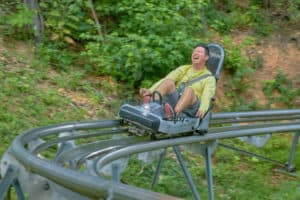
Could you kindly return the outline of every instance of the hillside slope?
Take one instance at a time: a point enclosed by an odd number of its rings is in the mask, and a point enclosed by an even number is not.
[[[299,67],[300,59],[300,25],[273,31],[271,35],[262,39],[256,44],[251,45],[243,50],[244,55],[253,59],[259,59],[261,66],[255,70],[255,72],[250,74],[246,81],[249,82],[249,89],[241,94],[249,102],[254,101],[258,102],[258,106],[264,108],[268,103],[268,96],[263,92],[263,88],[266,82],[276,81],[276,76],[282,72],[291,83],[291,87],[288,89],[296,89],[300,87],[300,65]],[[217,100],[226,99],[227,105],[224,106],[231,106],[231,99],[226,96],[226,91],[230,89],[227,83],[230,78],[230,75],[223,73],[219,82],[217,93]],[[252,34],[245,32],[237,31],[232,34],[234,43],[238,45]],[[294,108],[300,108],[300,97],[296,95],[293,104]],[[270,108],[286,108],[286,105],[279,103],[272,103]],[[217,104],[217,107],[220,111],[222,105]],[[274,91],[275,99],[279,95]]]

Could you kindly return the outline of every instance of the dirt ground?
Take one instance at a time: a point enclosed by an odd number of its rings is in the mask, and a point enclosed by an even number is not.
[[[247,77],[247,81],[251,82],[251,87],[242,95],[249,100],[256,100],[259,106],[263,106],[267,103],[267,99],[262,90],[263,83],[267,80],[272,80],[281,70],[293,83],[293,85],[299,85],[300,81],[300,24],[299,27],[294,26],[289,29],[280,29],[274,32],[268,37],[263,39],[257,44],[253,45],[248,48],[244,50],[244,54],[249,57],[254,59],[259,57],[262,61],[262,67],[257,69],[250,77]],[[229,104],[230,99],[226,99],[225,91],[230,87],[226,83],[227,76],[223,73],[219,81],[218,86],[216,97],[218,99],[222,99]],[[247,37],[250,36],[245,32],[236,32],[234,35],[233,42],[238,45]],[[300,107],[300,102],[295,102],[299,105]]]

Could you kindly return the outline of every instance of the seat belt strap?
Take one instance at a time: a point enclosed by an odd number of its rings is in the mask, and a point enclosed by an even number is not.
[[[186,85],[184,86],[189,86],[195,83],[196,82],[200,81],[210,76],[214,76],[210,74],[205,74],[192,80],[184,83]]]
[[[205,74],[203,75],[198,77],[190,81],[186,82],[182,82],[179,86],[178,90],[180,95],[182,95],[182,93],[186,87],[191,85],[195,83],[196,82],[200,81],[210,76],[214,76],[210,74]]]

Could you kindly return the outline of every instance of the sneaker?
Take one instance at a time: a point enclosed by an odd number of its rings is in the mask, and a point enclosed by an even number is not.
[[[164,108],[165,116],[167,119],[171,119],[174,118],[174,112],[172,106],[168,103],[167,102],[164,104]]]

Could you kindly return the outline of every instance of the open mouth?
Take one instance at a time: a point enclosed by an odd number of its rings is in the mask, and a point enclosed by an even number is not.
[[[201,58],[197,56],[194,56],[193,59],[195,61],[199,60]]]

